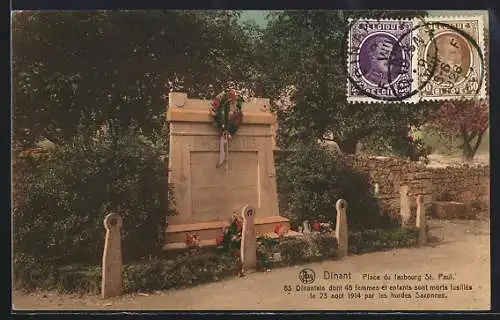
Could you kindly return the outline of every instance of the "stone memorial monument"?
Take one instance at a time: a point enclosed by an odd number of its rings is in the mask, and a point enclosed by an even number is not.
[[[289,229],[289,220],[279,216],[274,164],[272,127],[275,127],[276,119],[269,109],[269,99],[254,98],[244,102],[242,106],[243,115],[241,125],[236,134],[230,137],[227,144],[227,153],[224,165],[217,166],[220,155],[220,134],[215,127],[210,113],[211,105],[209,100],[189,99],[185,93],[170,93],[167,113],[170,129],[170,145],[168,166],[169,174],[169,181],[174,187],[177,215],[168,217],[168,226],[166,232],[166,250],[185,248],[184,240],[186,233],[197,233],[200,237],[200,246],[215,244],[215,240],[234,212],[238,212],[247,204],[253,205],[260,215],[255,219],[256,236],[271,232],[275,224],[280,223]]]

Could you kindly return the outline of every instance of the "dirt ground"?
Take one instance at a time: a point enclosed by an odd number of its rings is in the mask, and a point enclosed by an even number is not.
[[[429,164],[427,165],[428,167],[441,168],[449,166],[460,165],[464,163],[462,157],[458,156],[453,156],[437,154],[433,154],[428,156]],[[489,157],[490,159],[489,153],[484,153],[478,154],[473,158],[473,160],[469,165],[489,165]]]
[[[191,288],[146,294],[125,295],[119,298],[104,300],[97,296],[82,297],[59,295],[49,292],[42,292],[34,294],[13,293],[13,310],[24,310],[439,310],[488,310],[490,306],[490,253],[489,220],[464,220],[446,221],[430,220],[431,234],[438,240],[424,247],[403,249],[359,255],[351,255],[341,260],[337,260],[279,269],[274,269],[268,272],[250,274],[241,278],[237,277]],[[295,291],[300,283],[299,272],[306,267],[315,271],[316,279],[312,285],[325,286],[325,291]],[[445,285],[449,288],[435,288],[427,292],[423,287],[388,292],[387,290],[401,290],[390,286],[396,285]],[[351,280],[325,279],[325,273],[339,274],[351,272]],[[395,273],[401,276],[420,275],[422,281],[395,279]],[[381,280],[363,280],[363,273],[381,277]],[[444,293],[445,297],[426,296],[421,293],[428,294]],[[392,294],[412,294],[411,299],[393,295]],[[378,286],[378,290],[372,291],[368,290],[367,285]],[[451,276],[453,280],[437,279],[441,276]],[[330,285],[336,285],[338,291],[329,291]],[[425,280],[425,274],[431,275],[434,280]],[[288,284],[293,291],[289,293],[284,289]],[[389,293],[387,298],[379,297],[380,293]],[[390,276],[392,280],[384,280],[385,273]],[[451,290],[452,283],[461,290]],[[384,284],[388,286],[385,291],[381,289]]]

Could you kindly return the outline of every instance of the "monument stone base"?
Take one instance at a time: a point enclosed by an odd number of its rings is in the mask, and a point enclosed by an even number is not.
[[[163,247],[164,250],[178,250],[187,248],[185,241],[185,234],[198,234],[200,238],[200,246],[216,246],[216,237],[222,234],[222,229],[229,226],[229,221],[225,220],[220,221],[206,222],[202,222],[187,224],[182,224],[172,225],[167,228],[166,235],[166,243]],[[256,237],[259,237],[269,233],[273,233],[275,225],[280,223],[286,230],[290,230],[290,224],[287,218],[280,216],[269,216],[265,217],[255,218]]]

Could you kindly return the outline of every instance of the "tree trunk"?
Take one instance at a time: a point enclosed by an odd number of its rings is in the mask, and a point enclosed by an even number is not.
[[[471,163],[473,159],[474,155],[474,153],[473,149],[470,144],[470,139],[469,134],[465,133],[467,132],[462,131],[462,138],[463,142],[462,147],[462,157],[464,162],[467,163]]]
[[[340,148],[343,153],[348,154],[355,154],[357,149],[357,147],[358,139],[354,137],[350,137],[338,143]]]
[[[473,161],[474,155],[469,145],[467,144],[466,148],[464,145],[462,156],[463,156],[463,161],[467,163],[471,163]]]
[[[464,162],[469,163],[471,163],[477,151],[481,144],[483,136],[486,131],[487,127],[479,132],[477,132],[469,135],[469,134],[462,131],[462,140],[463,138],[462,153]],[[473,142],[474,138],[476,138],[476,142],[474,144]]]

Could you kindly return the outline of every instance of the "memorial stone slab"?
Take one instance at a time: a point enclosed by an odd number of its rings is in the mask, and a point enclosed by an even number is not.
[[[276,117],[269,111],[270,99],[256,98],[249,99],[243,103],[243,121],[235,134],[229,139],[227,160],[224,166],[216,167],[218,161],[220,133],[215,127],[210,116],[210,100],[191,99],[184,93],[169,93],[169,103],[167,114],[170,129],[169,136],[168,180],[173,187],[173,197],[176,203],[177,214],[168,217],[168,224],[165,249],[182,246],[184,234],[196,232],[200,235],[201,243],[211,243],[221,228],[225,226],[234,211],[238,211],[250,202],[260,214],[255,221],[257,236],[273,231],[273,226],[278,223],[285,225],[285,229],[289,228],[289,220],[279,215],[273,148],[274,135],[272,131],[276,124]]]

